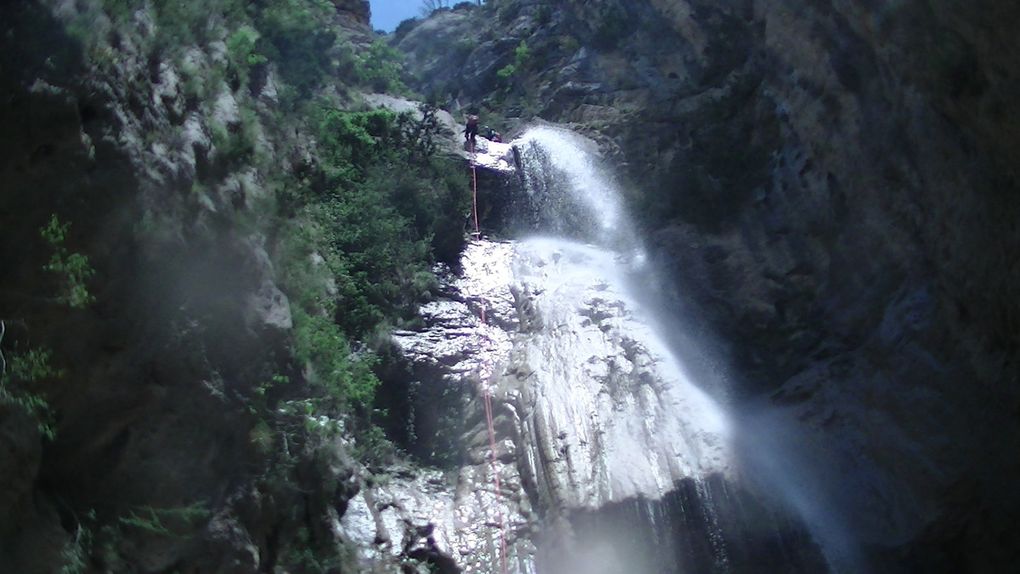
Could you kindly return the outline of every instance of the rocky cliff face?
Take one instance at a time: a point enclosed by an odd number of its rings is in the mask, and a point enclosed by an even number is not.
[[[293,363],[288,341],[293,323],[289,301],[279,286],[279,245],[264,224],[282,177],[314,164],[314,145],[302,123],[279,111],[283,84],[274,63],[255,63],[250,78],[224,73],[236,47],[227,46],[233,24],[223,13],[210,12],[206,36],[193,38],[172,30],[149,3],[123,3],[123,15],[110,2],[15,2],[0,6],[0,117],[6,127],[0,143],[0,174],[5,182],[0,201],[0,254],[5,270],[0,279],[0,312],[4,374],[0,394],[0,478],[5,486],[0,506],[0,572],[249,572],[314,567],[323,553],[339,565],[347,540],[329,525],[359,487],[349,443],[336,437],[280,443],[265,416],[266,382],[276,375],[304,387],[307,367]],[[367,2],[338,2],[336,26],[366,32]],[[46,398],[43,414],[9,382],[21,370],[31,396]],[[55,239],[44,240],[39,233],[53,217],[70,225]],[[73,254],[88,254],[85,267],[72,268]]]
[[[59,415],[57,440],[44,446],[38,436],[31,440],[34,466],[17,457],[3,457],[4,474],[18,472],[17,484],[30,484],[3,507],[1,563],[5,571],[48,572],[59,571],[84,535],[85,513],[107,522],[135,507],[178,508],[203,499],[224,510],[210,522],[202,545],[189,538],[155,549],[159,536],[131,536],[117,552],[141,571],[163,570],[186,558],[211,570],[251,566],[255,535],[239,527],[230,509],[243,495],[233,482],[237,468],[262,465],[248,440],[253,421],[236,408],[236,397],[257,375],[258,358],[280,343],[279,332],[291,323],[286,297],[276,287],[263,236],[241,234],[223,222],[250,210],[264,192],[265,174],[231,167],[209,135],[212,123],[239,126],[238,104],[228,90],[217,100],[194,105],[183,93],[180,70],[170,63],[139,58],[136,42],[146,40],[145,19],[140,34],[122,37],[118,60],[100,73],[89,69],[77,40],[64,34],[65,23],[52,14],[73,18],[73,7],[17,2],[4,5],[4,100],[3,204],[4,316],[8,321],[7,345],[16,340],[58,349],[65,376],[45,382],[51,406]],[[88,253],[99,277],[95,308],[69,311],[47,299],[54,284],[37,263],[44,258],[37,231],[54,212],[71,224],[68,247]],[[195,51],[191,64],[205,70],[209,55]],[[97,547],[112,540],[95,532]],[[13,432],[4,436],[18,446],[22,440]],[[200,179],[211,186],[193,194]]]
[[[1018,503],[1001,481],[1016,474],[1017,406],[1017,259],[1017,123],[1006,110],[1018,87],[1017,49],[1009,43],[1020,12],[994,3],[906,2],[891,3],[637,1],[569,2],[557,9],[510,1],[440,13],[395,37],[422,79],[421,90],[483,109],[484,120],[515,125],[530,113],[588,130],[629,177],[632,203],[644,209],[659,265],[672,270],[676,299],[695,324],[704,320],[734,367],[737,397],[763,397],[798,429],[819,476],[876,571],[999,571],[1012,561],[1010,522]]]
[[[340,16],[353,23],[365,26],[369,25],[371,13],[369,0],[331,0]]]

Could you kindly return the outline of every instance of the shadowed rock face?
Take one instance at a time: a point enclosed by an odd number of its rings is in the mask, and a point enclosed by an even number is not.
[[[143,573],[189,566],[201,572],[253,571],[278,559],[275,554],[300,526],[287,518],[296,508],[317,515],[349,498],[350,462],[337,453],[328,461],[303,458],[287,471],[304,492],[270,494],[255,478],[267,462],[250,441],[255,420],[239,398],[271,374],[266,358],[286,355],[285,337],[292,324],[287,297],[277,288],[265,237],[241,231],[236,219],[264,195],[264,175],[231,159],[210,140],[211,123],[238,128],[238,104],[227,88],[212,102],[185,97],[177,62],[139,56],[138,43],[151,38],[152,27],[140,26],[118,35],[117,57],[101,70],[89,66],[81,42],[66,32],[80,5],[19,1],[0,4],[0,117],[6,129],[0,143],[0,226],[1,230],[0,319],[7,321],[3,350],[8,358],[29,348],[53,349],[53,365],[64,373],[38,382],[55,414],[56,439],[43,440],[32,421],[4,401],[0,418],[0,477],[8,487],[0,501],[0,572],[56,572],[67,564],[67,551],[95,552],[96,568],[122,572],[125,567],[99,550]],[[71,252],[86,253],[96,275],[87,284],[96,302],[82,310],[57,303],[60,281],[43,267],[53,251],[38,232],[54,215],[71,224],[63,245]],[[121,520],[142,508],[177,509],[200,503],[205,514],[193,523],[172,523],[173,537],[125,527]],[[198,70],[208,69],[210,54],[193,47],[183,56]],[[324,526],[313,524],[309,536],[325,539]]]
[[[423,22],[397,40],[423,79],[420,89],[458,98],[461,104],[488,102],[495,115],[526,116],[526,110],[588,130],[629,177],[630,201],[642,214],[654,261],[671,272],[674,298],[690,322],[713,332],[735,375],[734,394],[748,400],[764,398],[805,436],[807,454],[833,485],[833,495],[877,571],[999,571],[1014,562],[1016,534],[1009,526],[1020,505],[1004,481],[1017,476],[1018,380],[1020,263],[1013,255],[1020,246],[1019,123],[1005,111],[1020,89],[1020,51],[1010,39],[1020,24],[1020,9],[993,2],[728,2],[648,0],[632,2],[567,2],[551,12],[525,2],[499,2],[482,11],[454,11]],[[531,55],[523,70],[505,81],[496,75],[524,40]]]
[[[331,0],[340,15],[347,18],[352,22],[366,26],[369,24],[371,16],[370,4],[369,0]]]

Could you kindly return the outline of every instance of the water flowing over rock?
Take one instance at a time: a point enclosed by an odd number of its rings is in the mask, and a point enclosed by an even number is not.
[[[719,407],[687,378],[637,304],[627,293],[621,266],[612,253],[597,248],[551,239],[530,239],[519,244],[514,260],[516,288],[526,296],[539,325],[518,337],[510,373],[518,382],[526,412],[523,418],[530,449],[527,464],[549,506],[561,508],[593,508],[640,495],[655,499],[672,489],[674,481],[727,471],[727,422]]]
[[[713,572],[752,572],[759,561],[779,557],[776,565],[790,572],[823,572],[826,568],[805,530],[777,504],[742,481],[731,451],[731,423],[716,401],[694,383],[661,334],[654,313],[635,293],[648,270],[639,246],[616,230],[626,219],[592,149],[578,136],[545,126],[513,142],[522,152],[527,177],[517,205],[556,204],[558,213],[585,212],[584,224],[572,232],[602,245],[536,235],[513,241],[475,240],[466,247],[459,275],[446,272],[442,298],[422,307],[423,328],[394,333],[394,339],[418,380],[419,396],[436,396],[440,387],[465,393],[462,465],[428,504],[420,498],[421,478],[395,479],[387,486],[372,490],[397,503],[375,501],[375,508],[397,507],[403,522],[433,533],[434,546],[467,572],[497,572],[500,525],[504,525],[511,572],[617,572],[640,557],[641,572],[678,571],[706,566]],[[493,394],[495,458],[493,465],[481,396],[486,392]],[[648,549],[631,543],[634,531],[664,546],[648,559]],[[372,529],[363,509],[351,517]],[[496,493],[493,472],[499,473],[500,490]],[[754,531],[766,524],[769,535]],[[608,245],[626,247],[621,254]]]
[[[1020,498],[1003,485],[1017,475],[1018,381],[1020,258],[1018,183],[1020,122],[1005,111],[1020,89],[1020,53],[1013,38],[1020,25],[1018,4],[941,0],[868,3],[844,1],[568,0],[552,10],[542,3],[505,0],[481,10],[452,10],[395,34],[394,44],[407,51],[422,93],[450,94],[450,103],[467,106],[498,100],[506,124],[534,115],[595,135],[620,176],[648,240],[649,259],[662,271],[670,300],[719,341],[739,400],[763,404],[765,427],[791,427],[780,445],[818,473],[809,483],[824,486],[875,572],[1000,572],[1014,567],[1020,557],[1015,524]],[[532,60],[507,82],[497,76],[525,43]],[[457,45],[471,31],[479,32],[476,43]],[[751,424],[739,436],[763,434]]]

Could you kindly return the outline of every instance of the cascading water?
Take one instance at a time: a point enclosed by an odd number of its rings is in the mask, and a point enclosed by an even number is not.
[[[446,384],[472,385],[494,393],[497,438],[495,470],[503,487],[492,489],[488,442],[476,415],[467,415],[467,463],[460,469],[457,492],[444,512],[456,520],[438,522],[432,538],[468,572],[498,573],[497,536],[509,538],[509,571],[548,574],[589,573],[818,573],[830,570],[801,520],[788,511],[767,484],[752,485],[734,448],[736,427],[708,390],[699,388],[670,348],[656,312],[641,289],[652,274],[611,179],[599,163],[593,142],[554,127],[538,127],[514,142],[524,185],[516,196],[500,198],[508,205],[501,230],[520,237],[512,241],[474,240],[465,251],[461,273],[449,284],[450,298],[423,307],[426,330],[396,333],[397,343],[415,363],[441,372]],[[480,165],[509,165],[510,146],[485,143]]]
[[[617,192],[597,162],[593,143],[565,130],[543,127],[528,131],[520,141],[528,198],[555,237],[546,234],[518,240],[512,266],[519,300],[525,300],[534,320],[516,345],[513,358],[528,369],[529,380],[521,389],[543,418],[525,422],[537,442],[554,434],[567,455],[540,462],[549,468],[535,469],[562,498],[556,503],[572,508],[596,508],[606,503],[639,496],[660,497],[677,480],[728,471],[728,424],[720,408],[692,382],[657,333],[649,316],[631,293],[629,277],[644,261],[634,240]],[[551,484],[563,477],[563,484]]]
[[[669,347],[643,300],[639,284],[649,277],[643,250],[623,209],[621,196],[598,161],[593,143],[564,130],[543,126],[529,131],[518,142],[526,184],[526,212],[520,214],[540,235],[518,240],[512,262],[518,302],[531,313],[531,325],[518,336],[511,354],[511,371],[521,382],[517,391],[531,410],[521,424],[535,454],[523,463],[523,475],[533,478],[535,492],[551,526],[547,544],[540,544],[540,566],[551,572],[820,572],[826,569],[813,544],[797,526],[739,486],[731,450],[733,427],[721,407],[693,382]],[[765,535],[757,531],[764,524],[775,531]],[[774,559],[775,569],[764,566]]]
[[[521,153],[524,179],[531,213],[519,213],[520,218],[530,216],[540,231],[602,243],[617,243],[623,239],[623,233],[631,228],[626,223],[619,195],[607,174],[596,161],[596,149],[593,143],[571,132],[550,127],[539,127],[529,131],[516,144]]]

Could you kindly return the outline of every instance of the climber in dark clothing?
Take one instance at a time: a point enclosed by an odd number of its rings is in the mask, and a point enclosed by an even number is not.
[[[475,143],[475,139],[478,134],[479,126],[478,127],[479,116],[470,113],[467,117],[467,124],[464,133],[466,142],[469,141],[473,144]]]

